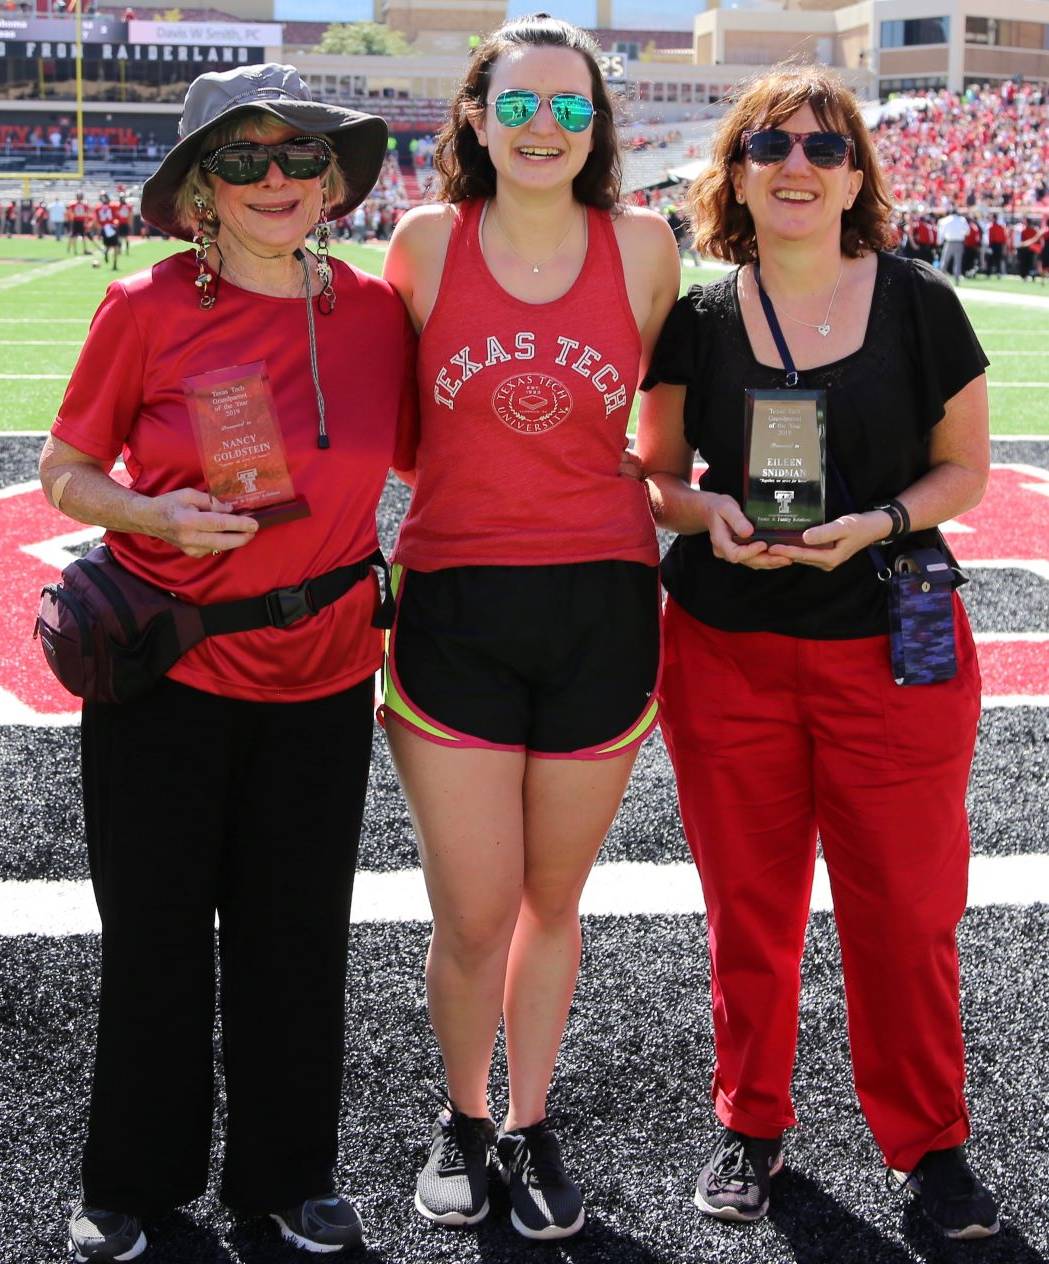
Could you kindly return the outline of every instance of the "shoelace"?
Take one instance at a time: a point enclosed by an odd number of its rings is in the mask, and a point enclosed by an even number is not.
[[[441,1175],[459,1174],[465,1171],[465,1157],[462,1142],[457,1125],[456,1113],[453,1111],[448,1121],[441,1124],[443,1136],[441,1155],[438,1165],[438,1170]]]
[[[458,1111],[454,1104],[431,1084],[427,1084],[428,1091],[449,1115],[448,1120],[441,1123],[443,1138],[438,1170],[440,1175],[453,1175],[465,1172],[467,1151],[488,1150],[488,1141],[484,1134],[483,1125]]]
[[[746,1192],[756,1179],[756,1174],[747,1156],[744,1139],[740,1138],[725,1141],[712,1162],[712,1175],[717,1186],[721,1189],[727,1189],[730,1185],[739,1187],[741,1192]]]
[[[561,1183],[564,1178],[557,1141],[551,1120],[545,1119],[535,1125],[529,1126],[528,1130],[509,1134],[517,1140],[510,1164],[510,1168],[528,1188],[535,1189]]]

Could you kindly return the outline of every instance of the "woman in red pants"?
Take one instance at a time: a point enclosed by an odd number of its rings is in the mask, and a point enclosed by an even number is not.
[[[863,1110],[889,1169],[918,1194],[923,1209],[950,1237],[984,1237],[999,1228],[994,1201],[970,1171],[961,1146],[968,1136],[955,929],[965,907],[969,841],[964,799],[980,708],[978,667],[963,606],[952,597],[956,674],[940,683],[897,686],[890,663],[887,585],[880,580],[867,547],[882,541],[889,558],[925,543],[936,525],[977,504],[985,487],[989,458],[985,357],[949,284],[925,264],[889,253],[889,201],[856,101],[837,79],[819,68],[779,67],[748,87],[722,122],[708,169],[689,192],[699,249],[740,265],[716,284],[693,288],[672,312],[653,358],[638,444],[657,521],[679,534],[663,566],[668,593],[661,713],[688,839],[701,874],[708,911],[716,1058],[712,1096],[723,1130],[700,1176],[695,1200],[703,1212],[729,1220],[758,1220],[767,1210],[770,1179],[783,1165],[782,1133],[796,1122],[789,1089],[796,1048],[800,968],[818,834],[829,871],[841,944],[855,1084]],[[828,462],[825,520],[789,544],[758,540],[738,501],[744,460],[744,391],[825,391]],[[759,476],[796,458],[771,446]],[[709,465],[696,491],[689,484],[695,450]]]

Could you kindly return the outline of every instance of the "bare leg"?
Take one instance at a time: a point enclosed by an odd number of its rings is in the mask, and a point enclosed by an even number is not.
[[[581,946],[578,905],[586,879],[621,801],[636,755],[634,750],[612,759],[584,761],[528,758],[524,782],[524,891],[509,956],[503,1005],[511,1092],[506,1124],[510,1129],[535,1123],[546,1115],[546,1098],[576,982]]]
[[[493,1046],[501,1015],[507,956],[519,912],[524,873],[523,784],[526,755],[509,752],[450,749],[423,739],[391,718],[386,733],[413,820],[434,921],[427,963],[427,989],[430,1019],[442,1051],[449,1095],[459,1110],[475,1118],[488,1116],[488,1083]]]

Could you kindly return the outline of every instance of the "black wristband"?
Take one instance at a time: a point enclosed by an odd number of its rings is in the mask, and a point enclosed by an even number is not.
[[[882,511],[889,515],[892,521],[892,526],[889,533],[878,543],[888,543],[908,533],[910,528],[909,516],[904,506],[897,500],[890,501],[873,507],[875,511]]]
[[[900,535],[909,535],[911,531],[911,523],[909,514],[905,505],[896,498],[887,503],[900,515],[901,521]]]

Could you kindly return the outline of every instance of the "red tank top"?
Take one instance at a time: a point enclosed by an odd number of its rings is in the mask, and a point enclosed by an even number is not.
[[[425,571],[465,565],[535,565],[610,560],[658,563],[656,538],[643,483],[617,473],[639,369],[641,342],[626,291],[622,263],[609,214],[588,207],[588,249],[582,269],[568,292],[552,303],[532,304],[511,296],[492,277],[480,249],[479,228],[484,201],[478,198],[458,207],[436,303],[421,335],[418,359],[421,426],[416,465],[416,485],[393,557],[408,568]]]

